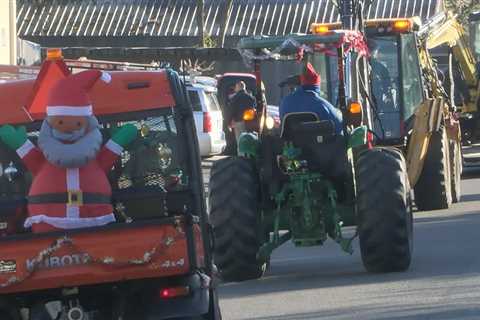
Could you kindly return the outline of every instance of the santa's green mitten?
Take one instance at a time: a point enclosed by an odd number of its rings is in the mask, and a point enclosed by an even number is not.
[[[22,146],[27,140],[27,135],[25,127],[21,127],[17,128],[17,129],[10,125],[5,125],[1,127],[0,128],[0,138],[5,144],[11,148],[11,149],[16,150]]]
[[[137,136],[138,131],[136,127],[132,124],[127,124],[115,130],[111,138],[114,142],[123,147],[127,147],[128,145],[134,141]]]

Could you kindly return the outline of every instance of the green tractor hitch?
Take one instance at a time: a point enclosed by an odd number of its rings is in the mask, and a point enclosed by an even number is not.
[[[257,257],[258,261],[266,263],[269,259],[274,250],[290,240],[291,238],[291,234],[290,232],[286,232],[278,237],[274,237],[273,240],[266,243],[261,246],[257,254]]]

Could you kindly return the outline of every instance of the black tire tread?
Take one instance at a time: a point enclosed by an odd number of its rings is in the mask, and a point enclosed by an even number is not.
[[[259,185],[255,169],[251,161],[241,158],[234,157],[220,160],[214,163],[211,171],[209,205],[210,203],[210,221],[213,227],[215,244],[214,251],[214,261],[223,280],[234,282],[260,278],[265,270],[265,264],[257,262],[257,254],[261,243],[257,237]]]
[[[450,184],[449,167],[449,152],[445,149],[447,145],[445,141],[446,137],[445,127],[441,127],[439,131],[433,132],[430,141],[426,157],[421,174],[414,188],[415,200],[417,208],[421,211],[428,211],[433,210],[448,209],[452,202],[452,198]]]
[[[383,148],[375,148],[366,151],[360,155],[356,163],[357,206],[358,214],[358,228],[362,260],[365,267],[369,272],[394,272],[407,270],[411,264],[412,244],[412,224],[410,190],[405,160],[401,152],[397,149]]]

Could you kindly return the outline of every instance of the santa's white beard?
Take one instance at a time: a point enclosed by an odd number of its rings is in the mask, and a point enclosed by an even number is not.
[[[98,120],[93,116],[89,117],[89,121],[87,133],[82,137],[75,141],[64,143],[55,137],[53,133],[53,129],[49,124],[46,118],[44,121],[40,130],[38,141],[38,145],[41,150],[48,161],[53,164],[61,167],[70,168],[78,168],[84,166],[90,161],[96,158],[102,144],[102,136],[99,127]]]

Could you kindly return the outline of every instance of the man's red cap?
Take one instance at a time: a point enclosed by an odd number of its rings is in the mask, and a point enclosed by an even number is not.
[[[320,85],[321,79],[320,75],[317,73],[311,63],[307,63],[306,71],[300,76],[301,85]]]

